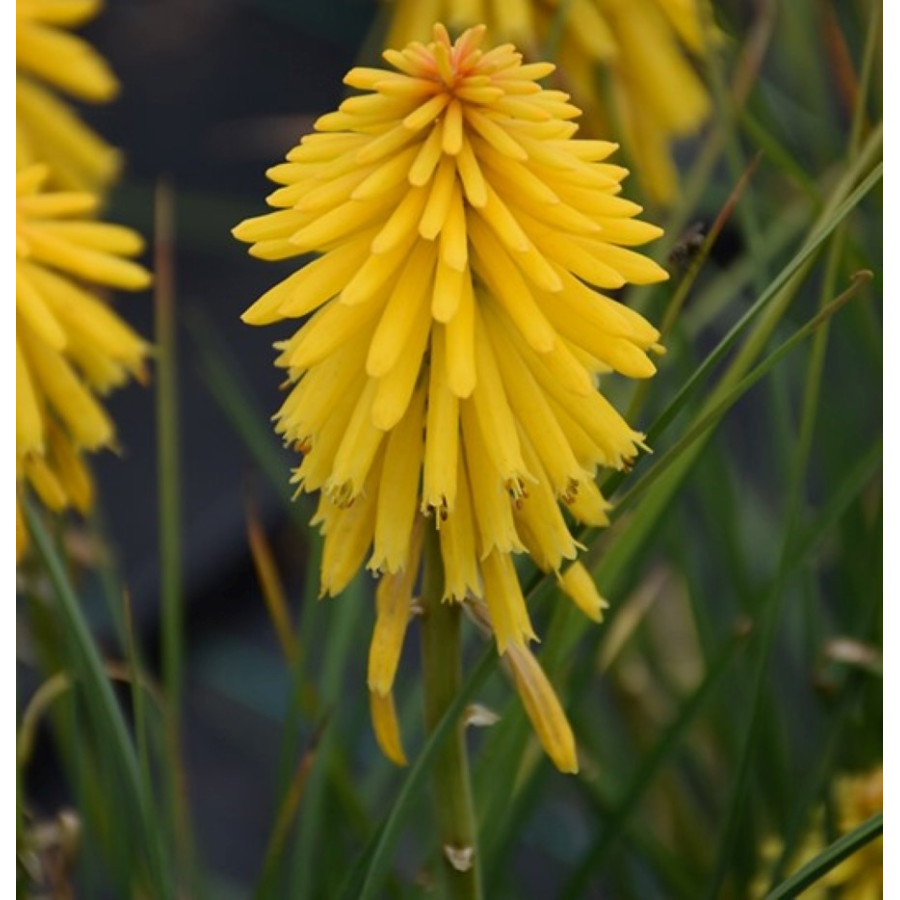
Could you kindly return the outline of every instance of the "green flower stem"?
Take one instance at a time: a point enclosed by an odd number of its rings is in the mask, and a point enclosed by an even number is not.
[[[446,886],[446,896],[455,900],[469,900],[481,897],[480,862],[477,847],[477,833],[465,740],[465,725],[461,718],[438,752],[433,775],[434,795],[441,853],[443,880]],[[426,728],[429,734],[433,732],[458,693],[462,682],[461,647],[461,625],[462,611],[459,604],[442,604],[443,582],[443,567],[437,535],[430,529],[425,542],[425,563],[422,590],[422,642]]]

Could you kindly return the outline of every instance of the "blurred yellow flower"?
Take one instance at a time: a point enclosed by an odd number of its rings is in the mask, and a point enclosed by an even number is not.
[[[149,272],[130,259],[144,249],[141,237],[123,226],[88,220],[99,204],[96,196],[86,192],[45,191],[48,167],[35,164],[16,174],[16,392],[16,460],[17,496],[28,482],[49,509],[60,510],[70,506],[83,510],[89,507],[93,490],[80,452],[114,445],[114,426],[97,398],[132,376],[143,378],[148,345],[110,309],[99,294],[104,286],[139,291],[150,284]],[[28,540],[17,505],[17,558]]]
[[[17,170],[39,161],[51,167],[52,185],[68,189],[94,189],[106,186],[115,178],[120,166],[119,154],[81,120],[75,111],[57,95],[57,91],[82,102],[101,103],[111,100],[118,92],[118,83],[108,64],[85,40],[63,29],[76,27],[93,18],[102,6],[101,0],[16,0],[16,136]]]
[[[485,22],[489,41],[510,40],[536,59],[550,36],[559,28],[559,77],[586,113],[586,125],[593,133],[620,138],[646,191],[659,202],[672,203],[677,191],[677,175],[672,158],[672,142],[697,132],[711,112],[709,96],[690,59],[704,54],[704,0],[579,0],[566,4],[556,0],[512,0],[495,4],[482,0],[394,0],[387,45],[401,47],[414,40],[426,40],[435,21],[445,21],[453,31]]]
[[[566,517],[595,526],[607,523],[607,505],[594,480],[598,466],[623,468],[642,441],[597,389],[597,374],[613,370],[639,379],[655,373],[645,351],[657,348],[658,332],[639,315],[594,289],[657,282],[668,277],[658,265],[629,248],[659,237],[660,229],[635,219],[641,208],[618,195],[626,170],[605,161],[616,146],[600,140],[575,140],[577,110],[560,91],[543,89],[536,82],[554,70],[552,64],[525,64],[510,44],[482,51],[483,27],[468,30],[453,44],[443,26],[435,26],[433,41],[383,53],[393,69],[353,68],[344,82],[362,91],[325,116],[268,176],[280,186],[267,200],[278,211],[244,221],[233,231],[257,258],[275,260],[316,252],[322,255],[265,293],[244,315],[245,322],[258,325],[314,314],[292,337],[277,346],[292,388],[276,418],[278,431],[305,456],[294,476],[299,491],[322,491],[315,520],[325,537],[321,576],[322,593],[340,594],[363,564],[381,576],[369,670],[369,689],[388,698],[411,610],[425,528],[437,528],[444,567],[446,601],[484,600],[500,654],[511,652],[520,693],[542,739],[562,709],[547,707],[549,684],[535,678],[526,645],[534,636],[512,556],[526,552],[542,570],[558,572],[578,554]],[[597,619],[603,602],[570,578],[573,597]],[[574,743],[548,749],[560,768],[575,771]],[[382,734],[390,733],[391,706],[378,709]]]
[[[883,895],[883,837],[878,837],[844,860],[802,894],[809,900],[827,900],[833,896],[844,900],[880,900]],[[834,787],[834,810],[838,836],[846,835],[883,809],[883,766],[879,765],[871,771],[839,778]],[[801,868],[825,850],[829,843],[820,811],[813,825],[792,857],[786,870],[788,874]],[[779,840],[771,838],[764,845],[762,850],[764,871],[751,885],[751,896],[761,898],[769,892],[769,871],[780,857],[783,846]]]

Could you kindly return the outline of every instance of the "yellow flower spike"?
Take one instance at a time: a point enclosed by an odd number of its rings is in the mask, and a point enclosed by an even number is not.
[[[64,29],[78,27],[94,17],[103,4],[96,0],[16,0],[16,46],[17,168],[21,169],[39,161],[50,164],[55,185],[69,188],[96,189],[106,187],[116,176],[121,165],[118,153],[90,129],[53,91],[58,91],[79,101],[102,104],[111,100],[118,94],[119,84],[108,64],[86,41]]]
[[[545,751],[561,772],[575,774],[579,769],[573,732],[564,711],[554,690],[535,656],[525,646],[511,645],[505,656],[513,675],[515,685],[527,714]]]
[[[376,740],[381,750],[390,761],[399,766],[406,766],[408,762],[402,744],[402,740],[392,692],[382,695],[375,691],[369,690],[370,704],[370,713]]]
[[[151,275],[135,261],[124,258],[140,252],[144,243],[137,234],[121,226],[82,219],[96,212],[97,200],[91,194],[45,190],[48,168],[37,164],[17,173],[17,268],[16,319],[17,414],[16,421],[17,495],[28,482],[48,508],[56,512],[71,507],[85,513],[92,503],[93,487],[81,451],[115,446],[115,430],[98,397],[132,377],[142,378],[149,346],[114,313],[97,291],[112,285],[134,290],[148,286]]]
[[[844,837],[883,809],[883,765],[878,763],[872,770],[839,776],[832,787],[834,825],[826,826],[825,810],[821,807],[813,811],[810,828],[801,838],[785,866],[785,874],[796,872],[823,852],[835,837]],[[806,891],[802,896],[822,900],[835,896],[851,900],[880,900],[883,896],[883,837],[879,836],[839,863]],[[747,895],[755,900],[769,895],[772,870],[782,855],[783,845],[780,839],[770,835],[764,839],[760,849],[760,864],[758,873],[749,886]]]
[[[261,324],[313,314],[277,350],[292,387],[276,417],[276,430],[305,456],[292,477],[299,491],[323,490],[314,522],[323,532],[322,594],[339,594],[363,564],[381,578],[368,674],[382,744],[395,751],[388,701],[409,614],[410,597],[425,539],[442,560],[443,578],[428,581],[444,602],[486,605],[498,649],[517,658],[517,682],[542,739],[565,771],[575,770],[574,745],[557,702],[524,647],[535,638],[512,554],[528,554],[540,569],[558,571],[579,552],[563,511],[590,525],[605,524],[608,506],[595,482],[598,466],[624,468],[643,446],[641,434],[630,427],[596,388],[595,373],[609,370],[644,378],[655,370],[646,353],[657,350],[658,330],[594,288],[663,280],[666,272],[631,249],[660,235],[660,230],[636,219],[642,208],[618,195],[626,170],[608,162],[614,143],[575,139],[577,110],[564,93],[537,84],[553,66],[527,64],[511,44],[482,50],[484,28],[466,30],[454,43],[438,25],[430,42],[384,52],[391,69],[354,68],[344,81],[362,91],[325,116],[268,176],[280,187],[268,199],[272,212],[246,220],[233,230],[255,256],[276,259],[316,252],[321,256],[267,291],[243,316],[248,323]]]
[[[561,575],[560,584],[564,592],[587,617],[600,624],[603,620],[605,610],[610,604],[600,595],[593,578],[587,569],[582,563],[577,561],[568,567]]]

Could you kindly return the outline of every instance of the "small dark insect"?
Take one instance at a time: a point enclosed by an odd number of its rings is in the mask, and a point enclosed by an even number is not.
[[[684,231],[669,253],[668,262],[671,268],[683,271],[689,266],[701,249],[706,238],[704,221],[696,221]]]

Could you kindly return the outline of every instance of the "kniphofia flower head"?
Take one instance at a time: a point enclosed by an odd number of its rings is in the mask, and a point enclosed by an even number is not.
[[[71,506],[83,511],[90,505],[93,490],[81,453],[114,445],[114,426],[98,399],[131,376],[142,377],[148,345],[110,309],[100,292],[107,287],[139,291],[149,284],[150,274],[131,258],[143,250],[142,238],[127,227],[92,220],[100,201],[90,192],[45,191],[48,168],[37,164],[16,174],[16,275],[16,438],[17,492],[28,482],[48,509],[61,510]],[[17,556],[24,547],[26,536],[17,505]]]
[[[657,201],[669,204],[677,193],[677,175],[672,157],[672,142],[696,133],[708,117],[711,105],[708,93],[695,69],[694,60],[703,57],[705,46],[704,0],[583,0],[562,5],[556,0],[510,0],[500,3],[473,3],[460,0],[393,0],[388,44],[401,47],[414,40],[427,40],[433,21],[444,20],[457,30],[485,21],[488,41],[512,41],[532,56],[558,32],[558,58],[561,63],[561,80],[572,92],[575,100],[585,111],[591,132],[621,138],[644,189]]]
[[[294,477],[300,491],[321,491],[315,522],[323,531],[322,593],[339,594],[363,564],[380,576],[369,672],[376,722],[390,719],[390,691],[411,607],[425,529],[437,529],[445,572],[444,599],[480,609],[526,690],[528,711],[560,768],[575,769],[574,753],[561,708],[547,705],[549,685],[535,680],[527,643],[535,637],[517,577],[514,556],[527,553],[542,570],[561,572],[578,554],[569,521],[605,525],[607,505],[595,482],[597,467],[621,468],[634,456],[643,436],[629,427],[597,388],[598,374],[613,370],[638,378],[654,374],[646,350],[656,347],[658,332],[640,316],[597,290],[661,281],[667,274],[632,248],[659,236],[660,229],[636,219],[640,207],[619,195],[625,169],[607,162],[615,144],[575,139],[577,110],[563,93],[537,84],[554,66],[524,63],[512,44],[482,50],[484,27],[471,28],[452,43],[444,27],[435,25],[433,40],[383,54],[392,69],[355,68],[345,82],[363,91],[317,121],[316,129],[267,174],[280,186],[267,200],[277,211],[243,222],[234,231],[257,258],[282,259],[314,252],[321,255],[263,295],[243,316],[252,325],[312,315],[279,349],[278,362],[293,385],[277,417],[277,430],[304,455]],[[604,601],[584,597],[584,579],[570,578],[572,595],[597,618]]]
[[[795,872],[823,853],[834,838],[831,827],[840,838],[849,834],[883,809],[883,765],[879,764],[869,771],[842,775],[832,784],[833,823],[830,828],[826,823],[823,809],[815,809],[809,829],[801,838],[785,866],[786,873]],[[835,895],[846,900],[873,900],[883,897],[883,838],[879,836],[839,863],[802,894],[812,900],[827,900]],[[780,839],[768,837],[763,844],[760,872],[750,885],[749,893],[752,898],[762,898],[771,892],[771,872],[781,858],[784,847]]]
[[[114,179],[120,165],[119,154],[82,121],[78,115],[57,92],[80,102],[95,103],[109,102],[118,91],[118,81],[109,66],[88,42],[67,30],[81,25],[94,17],[102,5],[101,0],[16,0],[16,145],[18,169],[38,162],[50,165],[52,184],[69,189],[93,189],[105,186]]]

